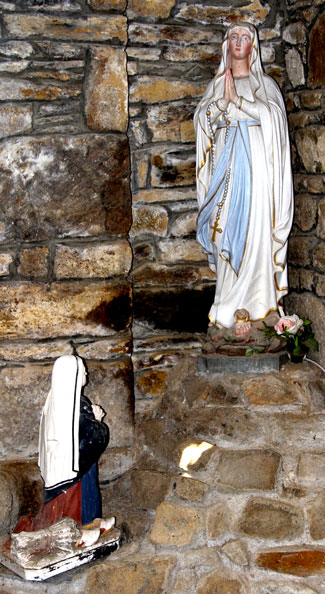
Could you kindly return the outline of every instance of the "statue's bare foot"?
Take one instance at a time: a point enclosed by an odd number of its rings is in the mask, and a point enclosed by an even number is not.
[[[238,336],[243,336],[247,335],[250,331],[252,326],[251,322],[236,322],[235,325],[235,335]]]

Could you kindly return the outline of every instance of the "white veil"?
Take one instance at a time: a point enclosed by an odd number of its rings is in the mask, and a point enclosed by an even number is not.
[[[42,412],[39,435],[39,457],[38,462],[43,480],[47,489],[54,488],[65,482],[75,478],[79,469],[79,432],[80,398],[84,375],[84,365],[82,359],[76,356],[70,355],[58,358],[53,366],[51,387]]]

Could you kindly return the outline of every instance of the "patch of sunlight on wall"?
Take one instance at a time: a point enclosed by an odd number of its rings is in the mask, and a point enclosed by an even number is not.
[[[179,467],[188,472],[189,468],[188,467],[195,464],[199,459],[203,453],[213,447],[213,445],[204,441],[199,444],[192,444],[184,448],[181,457],[179,464]],[[186,474],[183,476],[191,476]]]

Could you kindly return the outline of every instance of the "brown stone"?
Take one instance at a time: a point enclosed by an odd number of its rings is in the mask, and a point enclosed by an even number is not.
[[[91,49],[91,62],[90,71],[86,85],[86,99],[85,108],[88,128],[99,132],[115,130],[121,132],[126,132],[128,124],[128,87],[126,67],[126,55],[124,49],[107,47],[97,47]]]
[[[9,140],[0,148],[0,165],[2,185],[0,200],[1,211],[0,226],[4,228],[0,234],[1,241],[18,240],[40,240],[68,236],[89,236],[110,233],[126,234],[131,223],[130,193],[128,181],[129,165],[128,145],[125,139],[108,135],[104,136],[88,135],[68,136],[59,136],[30,138],[24,137],[14,140]]]
[[[13,254],[6,252],[2,252],[4,253],[0,253],[0,276],[5,276],[9,275],[10,271],[10,267],[14,260]]]
[[[160,57],[161,53],[160,49],[153,48],[135,47],[127,47],[126,51],[128,57],[145,61],[158,61]],[[131,114],[131,109],[136,109],[134,105],[130,110],[130,115],[138,115],[137,111]]]
[[[146,234],[153,234],[161,237],[165,237],[167,233],[168,219],[168,215],[165,208],[158,206],[152,206],[148,207],[144,206],[134,206],[132,213],[132,225],[130,233],[131,237],[137,237]]]
[[[325,77],[323,65],[322,56],[325,45],[325,15],[321,14],[315,24],[311,32],[310,38],[309,61],[309,81],[312,86],[322,86],[325,82]]]
[[[26,248],[21,251],[19,259],[18,273],[23,276],[28,277],[37,277],[41,278],[47,277],[49,264],[48,260],[49,256],[49,251],[47,247]]]
[[[173,189],[161,188],[155,188],[153,189],[143,190],[133,193],[133,202],[143,202],[147,203],[158,202],[173,202],[178,203],[185,200],[194,199],[196,195],[195,190],[186,188],[187,189],[177,188]]]
[[[185,81],[180,81],[170,80],[163,78],[155,77],[141,76],[131,85],[130,92],[130,100],[134,102],[143,101],[146,103],[156,103],[177,100],[194,97],[200,97],[204,91],[204,86],[198,83],[194,83]]]
[[[320,242],[313,251],[313,266],[321,271],[325,271],[325,242]]]
[[[108,243],[104,242],[98,245],[88,245],[80,247],[73,247],[62,245],[58,245],[56,249],[54,268],[55,274],[57,278],[107,278],[118,275],[127,275],[130,270],[132,259],[132,251],[129,243],[126,239]]]
[[[310,290],[312,291],[315,283],[315,276],[314,271],[301,269],[300,272],[300,283],[301,289]]]
[[[129,27],[129,37],[130,43],[140,43],[145,45],[154,46],[160,43],[164,45],[179,43],[180,42],[183,46],[190,45],[196,46],[203,43],[218,44],[222,41],[222,34],[219,32],[214,33],[206,28],[200,29],[196,27],[190,27],[178,26],[167,24],[159,25],[155,24],[153,25],[138,23],[131,23]]]
[[[246,543],[242,542],[238,540],[227,541],[222,547],[222,550],[232,562],[240,566],[247,566],[249,563],[249,557]]]
[[[166,286],[182,284],[193,284],[197,281],[202,278],[201,270],[196,267],[182,265],[170,267],[167,265],[152,263],[145,263],[134,269],[132,277],[137,286],[146,285],[164,285]]]
[[[161,149],[159,152],[152,155],[151,184],[152,186],[161,187],[189,185],[195,182],[195,158],[191,149],[187,150],[184,148],[180,154],[180,147],[174,148],[166,148],[166,150]]]
[[[209,539],[215,539],[220,537],[230,529],[231,519],[231,513],[226,503],[222,502],[218,502],[218,503],[208,509],[207,516],[207,533]]]
[[[325,551],[314,549],[305,549],[299,550],[290,548],[290,549],[282,551],[268,552],[258,554],[256,558],[256,563],[261,567],[282,573],[295,575],[304,577],[317,574],[325,575]]]
[[[118,561],[104,561],[90,569],[87,578],[85,594],[121,594],[121,586],[123,583],[123,594],[160,594],[166,590],[167,580],[175,562],[171,558],[163,559],[155,557],[151,558],[142,556],[138,558],[133,555],[129,559]]]
[[[221,24],[231,24],[237,20],[246,21],[248,20],[254,24],[257,25],[264,22],[269,12],[269,7],[264,7],[260,1],[256,1],[240,7],[239,9],[232,6],[207,6],[203,3],[199,4],[189,5],[183,4],[175,16],[184,20],[198,22],[204,24],[208,23],[213,25],[217,22]]]
[[[324,148],[325,142],[325,127],[315,126],[313,127],[309,126],[304,129],[297,132],[296,137],[296,141],[299,154],[306,170],[311,173],[321,173],[325,171],[325,152]]]
[[[292,236],[289,241],[289,247],[288,258],[289,262],[297,266],[305,266],[311,264],[311,251],[315,242],[312,237],[296,236]]]
[[[192,594],[193,590],[193,585],[196,584],[196,575],[194,569],[190,570],[186,569],[187,570],[182,570],[178,572],[177,576],[176,581],[173,587],[173,594],[184,594],[184,592]]]
[[[136,375],[135,382],[135,393],[138,397],[151,396],[149,395],[157,396],[157,395],[161,396],[166,390],[169,377],[170,373],[169,370],[157,368],[152,369],[144,370]]]
[[[321,107],[322,95],[322,94],[321,90],[306,90],[301,93],[301,97],[302,105],[310,109],[315,109],[319,107]]]
[[[106,11],[114,9],[122,11],[124,11],[126,7],[127,1],[128,0],[87,0],[87,2],[92,9],[98,11]]]
[[[176,3],[176,0],[147,0],[144,2],[141,0],[129,0],[128,5],[128,17],[132,19],[136,19],[140,17],[149,18],[150,20],[157,19],[167,19],[170,15],[171,11],[174,7]]]
[[[177,477],[176,484],[176,492],[178,496],[182,499],[189,501],[200,501],[203,499],[209,488],[209,485],[201,481],[185,476]]]
[[[308,194],[300,194],[295,196],[295,216],[294,221],[302,231],[307,231],[311,230],[316,223],[317,209],[317,204],[314,198]]]
[[[148,470],[136,470],[132,472],[131,483],[131,498],[132,502],[137,508],[144,509],[156,509],[158,506],[164,499],[169,489],[171,479],[170,475],[160,472]]]
[[[40,507],[43,497],[43,485],[36,459],[30,459],[24,461],[16,460],[6,461],[2,461],[0,467],[0,490],[1,494],[0,501],[0,535],[4,536],[12,532],[16,525],[19,516],[26,514],[36,514]]]
[[[324,452],[320,453],[306,453],[300,454],[299,458],[298,473],[298,480],[304,483],[311,483],[316,486],[324,483],[325,477],[324,471],[325,469],[325,453]]]
[[[22,344],[7,341],[0,345],[0,360],[20,362],[23,361],[40,361],[50,359],[54,359],[64,355],[69,355],[73,354],[73,346],[67,341],[55,340],[48,342],[33,343],[25,342]]]
[[[181,546],[190,544],[194,536],[197,535],[201,527],[202,512],[196,508],[187,508],[176,506],[168,502],[162,502],[156,510],[155,522],[150,537],[151,542],[158,545]]]
[[[85,359],[95,359],[103,360],[110,359],[112,355],[127,354],[131,353],[131,334],[129,330],[119,334],[110,338],[97,341],[85,342],[77,346],[78,354]]]
[[[260,589],[258,590],[258,594],[317,594],[316,590],[313,589],[304,584],[302,586],[295,581],[290,583],[286,578],[286,582],[270,581],[264,582],[260,584]]]
[[[325,200],[323,197],[323,199],[319,201],[318,208],[318,223],[316,231],[318,237],[325,239]]]
[[[146,186],[148,177],[149,167],[149,160],[148,151],[137,151],[133,156],[133,167],[135,179],[136,187],[138,188],[142,188]]]
[[[303,528],[303,518],[301,510],[280,501],[257,498],[253,498],[247,503],[240,521],[239,531],[251,537],[278,540],[293,540],[302,534]]]
[[[37,82],[30,82],[26,80],[14,80],[2,79],[0,87],[0,100],[4,101],[25,100],[51,101],[56,100],[79,96],[81,93],[81,89],[76,87],[62,86]],[[29,132],[29,127],[25,129]]]
[[[19,133],[28,132],[32,129],[32,105],[20,106],[12,104],[0,106],[0,137],[11,136]]]
[[[183,386],[184,395],[189,406],[195,408],[202,408],[208,405],[218,406],[219,405],[232,404],[234,405],[238,403],[238,398],[234,382],[229,387],[226,382],[215,379],[212,381],[207,381],[206,378],[199,375],[190,375],[184,379]]]
[[[255,406],[266,406],[277,405],[296,404],[308,401],[308,397],[306,391],[302,391],[301,387],[279,374],[278,376],[274,374],[272,375],[267,374],[264,377],[245,380],[242,385],[245,396],[248,400],[250,405]]]
[[[199,580],[198,587],[196,591],[197,594],[244,594],[243,586],[242,586],[241,582],[230,575],[225,574],[222,570],[218,569],[210,573]]]
[[[114,335],[116,331],[125,330],[130,323],[130,284],[126,282],[120,282],[118,286],[105,283],[93,283],[89,285],[78,283],[54,283],[50,285],[38,283],[24,283],[0,284],[0,297],[2,304],[0,338],[44,338],[76,335],[103,336]]]
[[[106,487],[107,481],[114,481],[125,474],[134,466],[136,456],[134,448],[127,447],[113,448],[109,448],[100,458],[98,466],[99,468],[99,480],[103,489]],[[107,422],[110,426],[110,431],[114,430],[114,418],[112,423]],[[111,511],[112,502],[111,500],[109,503],[109,508]],[[109,511],[110,515],[113,512]],[[104,514],[103,517],[107,517]]]
[[[248,451],[223,451],[220,455],[220,460],[217,468],[218,476],[218,481],[222,484],[230,486],[236,489],[274,489],[275,485],[277,471],[280,463],[280,455],[274,452],[265,450],[250,450]]]
[[[188,239],[176,239],[172,240],[159,241],[159,245],[160,257],[162,261],[172,263],[188,261],[192,261],[197,262],[204,260],[204,257],[201,246],[194,240]]]
[[[2,421],[0,444],[0,451],[1,457],[10,456],[21,456],[28,457],[37,456],[38,450],[38,436],[41,411],[50,388],[51,380],[52,365],[29,365],[24,366],[4,368],[0,370],[0,417]]]
[[[183,104],[181,106],[177,104],[158,104],[149,108],[147,118],[147,123],[149,128],[152,133],[152,142],[159,142],[169,141],[180,142],[193,142],[195,138],[194,133],[193,119],[194,105],[192,104],[188,106]]]
[[[89,380],[85,389],[85,393],[90,398],[92,402],[100,404],[106,412],[106,416],[104,420],[110,428],[110,440],[108,449],[103,453],[102,460],[104,465],[106,459],[109,466],[110,448],[119,448],[133,445],[134,436],[133,415],[133,380],[131,360],[127,355],[110,361],[101,362],[89,361],[87,363]]]
[[[307,513],[308,517],[309,528],[311,536],[314,540],[321,540],[325,538],[325,495],[323,491],[308,507]]]
[[[213,63],[219,64],[221,57],[220,52],[216,50],[215,43],[211,45],[199,45],[196,47],[169,47],[163,52],[163,56],[165,60],[173,62],[204,62]]]
[[[297,175],[294,177],[295,187],[296,191],[304,192],[307,191],[311,193],[318,194],[322,194],[325,190],[325,177],[321,175]]]
[[[118,15],[114,16],[95,16],[89,15],[85,18],[60,17],[56,16],[24,14],[4,14],[4,19],[6,28],[10,37],[17,37],[28,38],[36,35],[43,38],[50,38],[68,40],[92,41],[97,42],[103,41],[126,42],[126,17]]]

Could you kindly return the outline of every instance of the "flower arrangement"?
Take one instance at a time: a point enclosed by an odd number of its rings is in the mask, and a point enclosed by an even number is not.
[[[284,316],[273,326],[269,326],[263,321],[265,335],[270,339],[277,336],[286,340],[287,342],[287,349],[291,356],[291,360],[302,359],[307,354],[309,349],[318,350],[318,343],[314,337],[314,334],[311,327],[312,322],[304,317],[300,318],[295,314],[288,316]]]

